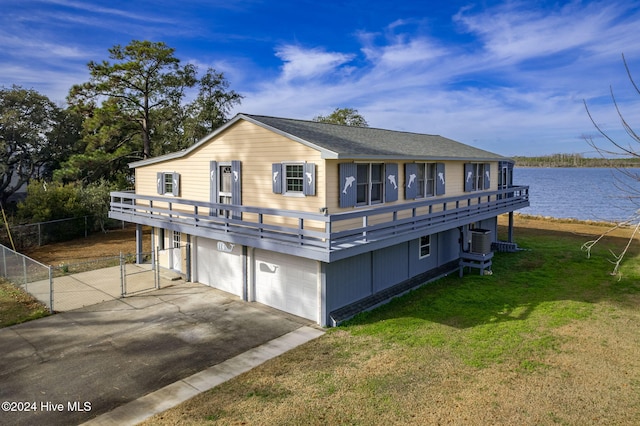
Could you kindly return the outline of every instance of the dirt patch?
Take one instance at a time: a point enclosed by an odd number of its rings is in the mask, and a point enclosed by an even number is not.
[[[580,221],[568,219],[558,219],[518,214],[514,214],[514,227],[526,228],[530,230],[537,230],[546,232],[547,231],[555,231],[583,236],[597,236],[607,231],[615,226],[615,223],[600,222]],[[633,231],[632,227],[621,227],[608,234],[612,237],[621,237],[626,238],[630,237]],[[498,224],[502,226],[508,225],[508,215],[502,215],[498,217]]]
[[[61,263],[74,263],[97,259],[103,257],[118,256],[121,252],[125,254],[136,253],[136,246],[135,227],[127,227],[123,229],[107,231],[106,233],[100,232],[92,234],[85,238],[50,244],[25,250],[24,254],[44,264],[51,265],[57,265]],[[150,228],[143,228],[143,252],[151,252]]]

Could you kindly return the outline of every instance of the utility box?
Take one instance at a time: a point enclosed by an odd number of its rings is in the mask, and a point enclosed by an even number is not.
[[[491,248],[492,240],[491,231],[484,229],[474,229],[470,231],[471,235],[471,244],[470,251],[473,253],[483,254],[487,254],[491,253]]]

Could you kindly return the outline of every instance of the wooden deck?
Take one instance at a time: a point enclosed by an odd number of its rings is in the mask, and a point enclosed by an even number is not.
[[[415,202],[359,209],[344,213],[326,214],[211,203],[170,197],[137,195],[129,192],[111,192],[111,207],[109,216],[115,219],[182,232],[192,235],[215,239],[330,262],[414,239],[422,235],[432,234],[495,216],[529,206],[528,186],[517,186],[496,191],[476,192],[455,197],[441,198],[430,198]]]

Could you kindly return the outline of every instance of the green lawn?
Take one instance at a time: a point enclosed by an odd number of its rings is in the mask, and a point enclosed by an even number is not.
[[[0,327],[5,327],[11,325],[16,324],[49,315],[48,309],[32,297],[26,293],[0,278]]]
[[[579,247],[588,237],[565,232],[516,229],[517,241],[526,251],[495,255],[492,276],[468,274],[462,279],[455,274],[424,286],[371,312],[365,313],[319,338],[154,418],[148,424],[402,424],[640,424],[640,274],[637,248],[627,256],[621,279],[611,276],[608,248],[623,247],[625,239],[607,239],[588,260]]]

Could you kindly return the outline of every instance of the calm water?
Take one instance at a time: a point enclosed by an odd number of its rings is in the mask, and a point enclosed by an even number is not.
[[[548,216],[560,218],[572,218],[584,220],[615,221],[629,219],[640,207],[640,200],[631,201],[622,189],[617,181],[621,180],[640,190],[640,182],[632,180],[615,169],[601,168],[518,168],[514,169],[514,184],[521,185],[528,185],[530,189],[530,207],[517,211],[526,214]],[[633,169],[634,172],[640,172],[640,169]]]

